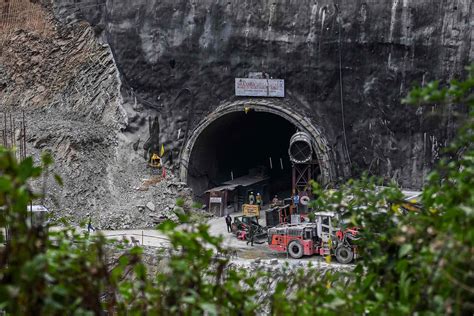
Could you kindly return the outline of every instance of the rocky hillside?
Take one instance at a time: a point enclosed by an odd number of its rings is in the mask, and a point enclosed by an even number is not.
[[[135,129],[134,138],[130,138],[126,130],[131,120],[127,113],[127,108],[135,106],[124,101],[120,91],[121,86],[118,71],[109,47],[100,43],[87,22],[76,22],[68,24],[58,23],[47,10],[37,7],[43,11],[44,22],[49,32],[38,32],[17,26],[6,39],[0,57],[0,110],[19,116],[21,110],[26,112],[28,152],[38,160],[41,152],[50,151],[56,161],[50,174],[57,173],[63,178],[64,186],[59,186],[50,178],[46,181],[47,197],[43,202],[59,216],[69,216],[76,224],[89,213],[93,215],[93,223],[101,228],[151,227],[163,216],[177,218],[172,211],[177,195],[187,197],[189,193],[169,172],[165,180],[148,168],[140,152],[135,152],[131,146],[139,137],[146,138],[148,126],[142,122],[143,136]],[[34,184],[38,191],[43,187],[43,179]]]

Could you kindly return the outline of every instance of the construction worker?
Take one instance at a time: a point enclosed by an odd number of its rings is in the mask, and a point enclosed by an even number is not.
[[[249,199],[248,197],[249,201],[249,204],[254,205],[255,203],[255,197],[253,192],[250,192]]]
[[[248,246],[249,242],[253,248],[254,238],[254,225],[250,224],[248,231],[247,244]]]
[[[262,197],[259,192],[258,194],[257,192],[256,199],[256,204],[262,208],[263,206],[263,202]]]
[[[229,233],[232,232],[232,225],[231,227],[232,219],[231,217],[228,213],[225,219],[227,227],[227,229]]]
[[[276,194],[272,200],[272,207],[274,207],[278,205],[279,204],[279,200],[277,195]]]
[[[95,231],[95,229],[92,225],[92,221],[91,216],[92,215],[88,214],[88,223],[87,227],[88,231],[89,234],[91,230],[94,231]]]
[[[299,213],[299,206],[300,198],[297,192],[295,192],[293,196],[293,203],[296,209],[296,213]]]

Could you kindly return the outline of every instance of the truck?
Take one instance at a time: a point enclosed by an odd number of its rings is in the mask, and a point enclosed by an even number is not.
[[[344,264],[350,263],[358,257],[357,248],[354,242],[359,238],[357,228],[353,228],[343,229],[339,227],[339,216],[333,212],[318,212],[313,214],[315,215],[315,222],[306,222],[299,224],[285,224],[268,229],[268,244],[270,249],[279,252],[285,252],[293,258],[298,259],[304,256],[310,256],[316,254],[323,256],[335,256],[337,261]]]

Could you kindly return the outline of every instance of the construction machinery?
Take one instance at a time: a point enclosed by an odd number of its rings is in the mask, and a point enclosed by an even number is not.
[[[286,252],[293,258],[299,259],[304,256],[310,256],[316,254],[323,256],[335,256],[338,262],[346,264],[351,262],[358,257],[357,248],[354,242],[358,237],[358,229],[352,228],[343,230],[339,226],[339,218],[337,214],[333,212],[319,212],[315,214],[315,222],[307,222],[299,224],[287,224],[274,227],[268,230],[268,240],[269,248],[278,252]]]
[[[254,239],[259,239],[266,238],[267,234],[266,227],[261,226],[258,222],[258,218],[255,216],[238,216],[234,217],[234,221],[232,224],[232,231],[234,232],[238,239],[247,240],[249,236],[251,229],[254,235]]]

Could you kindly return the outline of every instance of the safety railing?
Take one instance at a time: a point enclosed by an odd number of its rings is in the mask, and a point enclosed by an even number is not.
[[[132,244],[138,245],[153,246],[151,247],[155,246],[151,243],[145,244],[145,238],[149,238],[153,240],[161,240],[169,243],[169,239],[165,237],[161,236],[157,236],[153,235],[145,234],[143,230],[142,229],[141,234],[133,233],[121,233],[103,234],[105,238],[114,237],[120,237],[122,238],[130,236],[131,238]],[[138,237],[139,239],[135,238]]]

